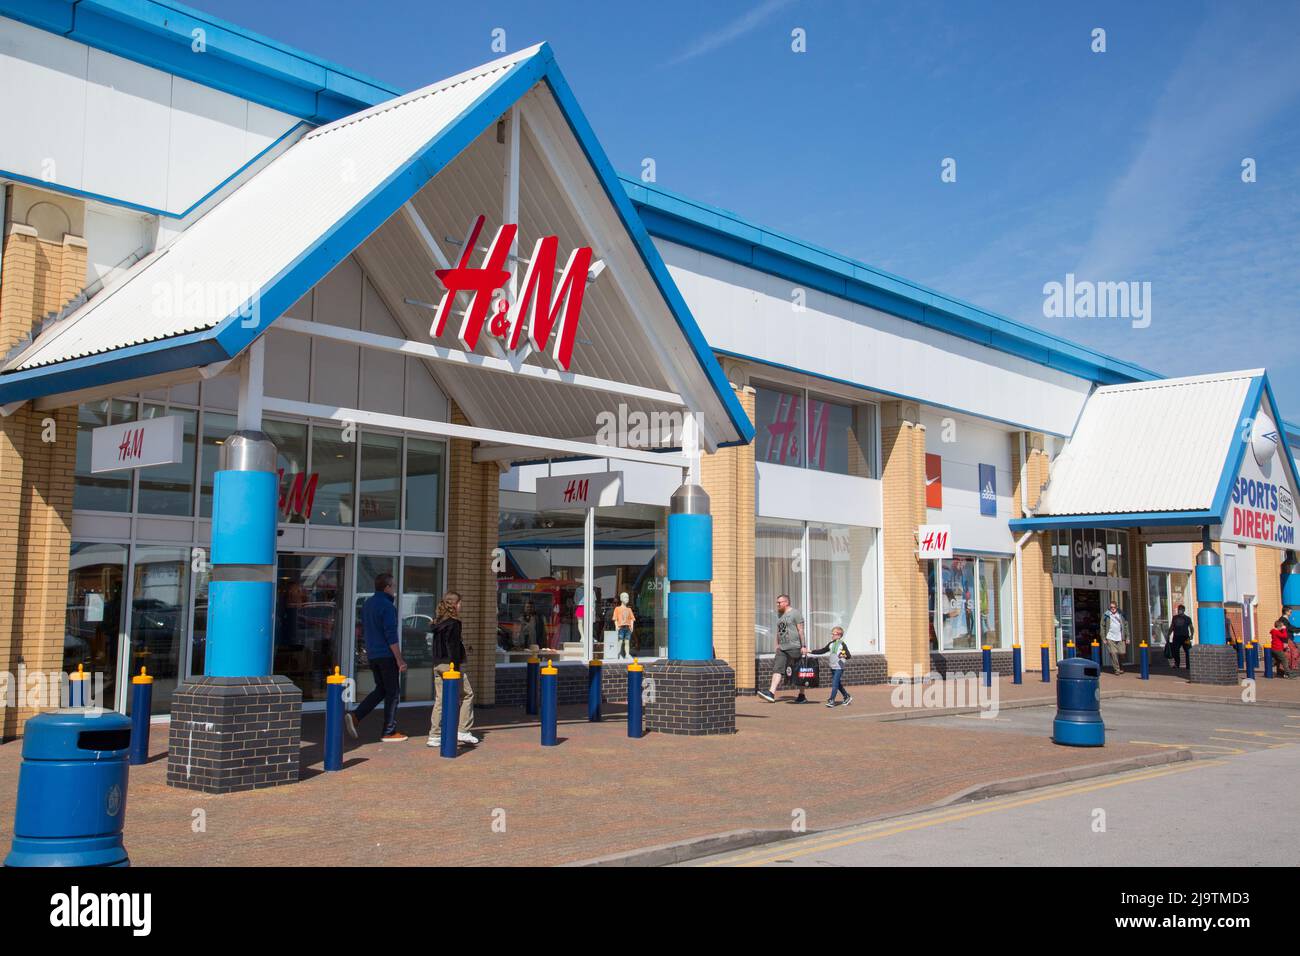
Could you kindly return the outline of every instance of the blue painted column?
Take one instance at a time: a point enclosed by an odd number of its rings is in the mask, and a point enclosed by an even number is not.
[[[1224,598],[1222,569],[1219,556],[1207,544],[1197,555],[1195,573],[1197,608],[1197,636],[1201,644],[1222,646],[1226,644],[1226,632],[1223,602]]]
[[[712,567],[712,520],[708,495],[697,485],[687,483],[679,487],[671,499],[668,521],[668,576],[670,583],[668,599],[668,656],[671,661],[710,661],[714,659],[712,630],[713,604],[711,589]]]
[[[1287,617],[1293,629],[1300,628],[1300,563],[1296,557],[1295,552],[1287,550],[1281,570],[1281,599],[1283,615]]]
[[[274,575],[276,555],[277,478],[275,445],[261,431],[237,431],[226,440],[221,449],[219,468],[214,477],[211,558],[208,619],[208,645],[205,674],[214,677],[270,677],[273,653]]]

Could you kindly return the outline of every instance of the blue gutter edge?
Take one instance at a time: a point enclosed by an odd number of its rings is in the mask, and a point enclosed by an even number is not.
[[[1128,528],[1138,526],[1160,527],[1177,526],[1201,526],[1221,523],[1222,515],[1209,511],[1184,511],[1186,512],[1110,513],[1087,515],[1045,516],[1011,519],[1008,523],[1012,532],[1018,532],[1081,528]]]
[[[1163,379],[1164,375],[1115,358],[969,304],[829,250],[758,225],[730,212],[695,201],[657,186],[623,176],[622,185],[652,235],[972,341],[1103,385]]]
[[[1247,448],[1250,442],[1239,437],[1234,442],[1220,477],[1213,500],[1212,510],[1222,518],[1226,513],[1233,484]],[[1253,418],[1267,383],[1266,373],[1252,381],[1234,429],[1234,434],[1240,436],[1240,430],[1247,420]],[[1279,425],[1279,436],[1284,440],[1284,433]],[[1276,408],[1272,412],[1277,421]]]
[[[75,188],[0,169],[0,179],[7,179],[39,188],[58,192],[78,198],[102,203],[165,218],[184,219],[205,203],[231,182],[256,164],[298,130],[313,128],[310,123],[300,120],[181,212],[172,212],[101,194]]]
[[[399,95],[402,91],[177,2],[152,0],[0,0],[1,15],[131,60],[320,124],[329,122]],[[196,30],[202,30],[206,49],[195,52]]]

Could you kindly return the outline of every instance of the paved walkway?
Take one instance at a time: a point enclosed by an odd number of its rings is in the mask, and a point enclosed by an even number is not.
[[[154,761],[132,770],[126,829],[126,843],[136,865],[391,864],[403,865],[552,864],[576,861],[743,828],[788,828],[796,811],[804,811],[809,831],[844,825],[887,814],[920,810],[977,785],[1159,751],[1158,747],[1117,742],[1100,751],[1057,747],[1045,738],[940,727],[929,721],[880,722],[857,719],[875,709],[888,712],[890,687],[859,688],[854,706],[829,710],[822,706],[827,690],[812,691],[815,705],[769,704],[752,697],[738,699],[738,734],[729,737],[683,738],[655,734],[629,741],[617,707],[600,725],[586,722],[583,709],[562,708],[561,746],[540,748],[536,724],[523,723],[521,710],[501,708],[479,711],[483,744],[449,761],[423,745],[429,712],[420,707],[401,711],[401,728],[413,738],[402,744],[379,744],[377,718],[368,718],[362,743],[349,744],[342,773],[321,774],[323,718],[313,714],[304,721],[303,780],[295,786],[217,797],[177,790],[164,785],[166,727],[153,726]],[[0,849],[9,845],[21,741],[0,745]],[[1016,686],[1000,681],[1003,701],[1055,693],[1040,683]],[[1104,689],[1115,689],[1129,679],[1106,677]]]

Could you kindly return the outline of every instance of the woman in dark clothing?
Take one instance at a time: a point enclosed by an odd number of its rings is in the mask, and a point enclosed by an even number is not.
[[[460,617],[461,597],[456,591],[448,591],[437,605],[432,635],[432,646],[435,680],[435,690],[428,747],[441,747],[441,713],[439,704],[443,691],[443,674],[454,669],[460,672],[460,703],[457,738],[460,743],[476,744],[480,741],[470,732],[474,722],[473,701],[474,693],[467,674],[461,668],[470,650],[463,643]]]

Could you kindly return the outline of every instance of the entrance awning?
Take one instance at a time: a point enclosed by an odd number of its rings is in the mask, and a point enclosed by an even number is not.
[[[1200,540],[1200,529],[1208,525],[1216,539],[1283,549],[1295,547],[1297,471],[1267,376],[1263,369],[1102,387],[1089,397],[1073,435],[1052,466],[1051,476],[1034,515],[1009,522],[1015,532],[1075,528],[1138,528],[1165,535],[1182,533],[1187,540]]]
[[[75,400],[98,389],[174,383],[184,373],[207,368],[209,376],[265,333],[326,336],[361,346],[398,351],[405,340],[479,429],[591,443],[600,415],[622,403],[630,414],[683,409],[696,415],[703,448],[750,441],[751,425],[544,43],[313,130],[237,188],[185,232],[134,267],[125,277],[9,355],[0,371],[0,406],[53,397]],[[555,235],[563,252],[589,246],[603,267],[587,288],[572,366],[559,368],[546,351],[503,357],[464,351],[457,339],[460,307],[440,338],[430,338],[431,311],[443,291],[433,272],[460,257],[468,227],[478,215],[485,217],[480,249],[507,220],[519,224],[518,256],[526,256],[537,238]],[[281,317],[347,257],[356,255],[401,327],[398,336],[369,335]],[[515,450],[503,440],[498,459],[509,460]],[[485,254],[473,250],[469,263],[477,268]],[[509,150],[499,145],[507,135],[520,141]]]

